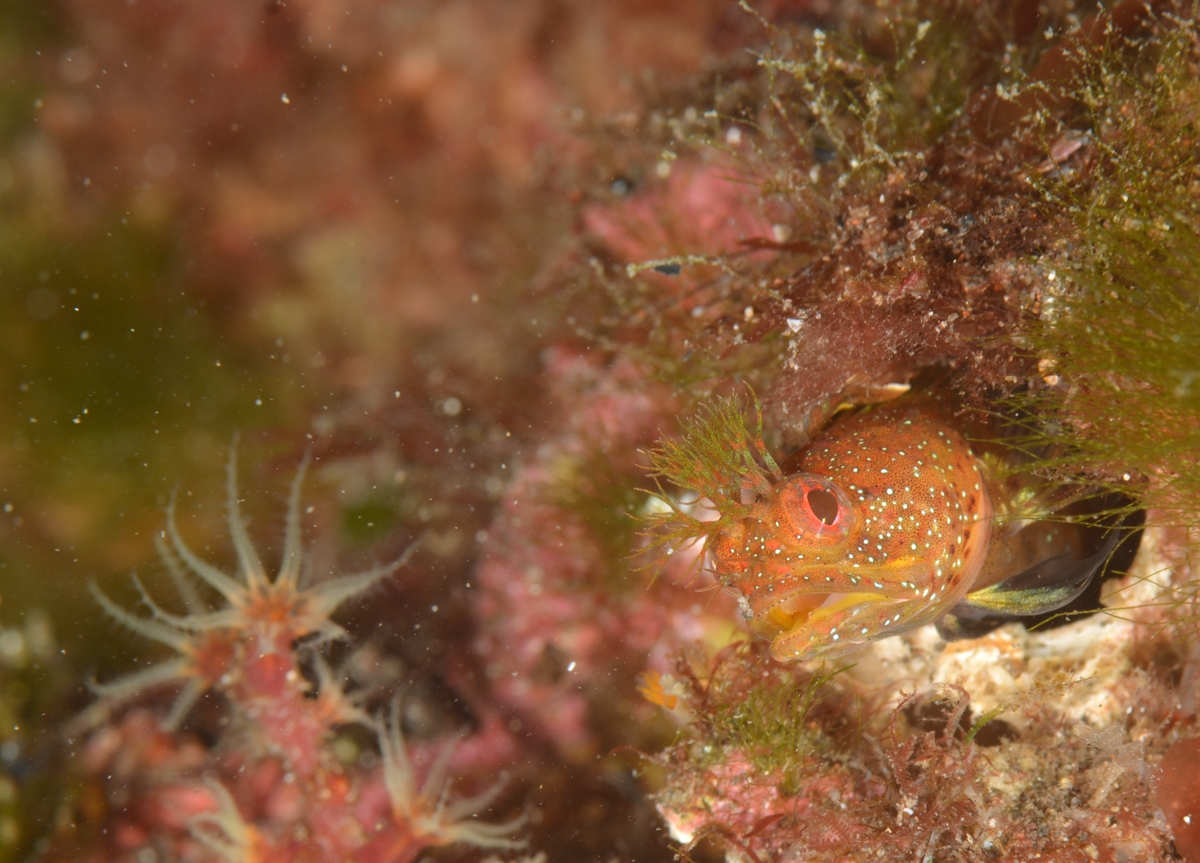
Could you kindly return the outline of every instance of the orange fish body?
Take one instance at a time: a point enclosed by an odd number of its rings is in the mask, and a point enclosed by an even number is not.
[[[1086,486],[1049,485],[1016,470],[1022,455],[996,440],[982,459],[948,420],[944,404],[933,394],[918,394],[841,416],[780,467],[763,442],[761,416],[754,434],[746,429],[742,411],[734,401],[719,401],[703,409],[678,440],[666,440],[649,454],[656,475],[706,498],[717,511],[717,520],[700,519],[659,494],[660,510],[647,518],[661,560],[685,543],[702,539],[717,577],[739,597],[752,630],[772,640],[772,654],[779,660],[836,658],[870,642],[935,622],[946,639],[978,636],[1007,620],[1040,615],[1062,608],[1083,591],[1128,531],[1106,528],[1090,538],[1069,513],[1090,494]]]
[[[964,597],[984,567],[992,533],[992,507],[980,462],[961,435],[921,407],[910,404],[879,408],[845,418],[782,465],[784,476],[741,522],[717,535],[712,547],[716,571],[742,595],[744,610],[754,630],[772,640],[772,653],[779,659],[836,657],[878,638],[894,635],[934,621]]]

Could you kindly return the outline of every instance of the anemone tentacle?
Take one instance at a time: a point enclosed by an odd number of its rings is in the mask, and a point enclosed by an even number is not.
[[[450,786],[447,775],[449,762],[459,739],[453,739],[442,748],[419,788],[416,779],[416,772],[409,757],[400,724],[401,695],[392,699],[388,719],[378,718],[375,724],[379,742],[385,783],[395,819],[410,823],[419,836],[437,845],[458,842],[484,848],[515,849],[526,847],[527,843],[511,836],[529,820],[525,814],[498,824],[479,821],[474,817],[496,800],[505,787],[505,779],[501,779],[479,794],[450,803]]]

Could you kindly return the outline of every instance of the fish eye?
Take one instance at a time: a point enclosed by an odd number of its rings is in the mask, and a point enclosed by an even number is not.
[[[774,505],[777,518],[786,519],[786,523],[799,542],[836,543],[853,529],[854,511],[850,503],[838,487],[823,477],[811,474],[793,474],[775,489]]]
[[[818,488],[809,490],[806,496],[806,500],[810,509],[814,516],[826,525],[832,525],[837,519],[840,507],[835,496],[827,491]]]

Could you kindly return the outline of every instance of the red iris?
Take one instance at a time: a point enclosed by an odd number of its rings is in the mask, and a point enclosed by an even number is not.
[[[851,510],[844,494],[838,487],[821,477],[808,474],[797,474],[788,478],[777,487],[775,504],[777,516],[784,516],[780,521],[780,527],[785,530],[791,527],[794,536],[802,536],[806,542],[812,538],[833,539],[844,536],[849,526]]]

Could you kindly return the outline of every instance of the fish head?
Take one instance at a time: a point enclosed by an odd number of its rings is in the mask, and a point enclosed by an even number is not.
[[[711,546],[717,571],[742,589],[760,582],[765,584],[804,561],[839,560],[841,550],[851,539],[857,523],[856,511],[848,492],[826,477],[807,473],[797,473],[786,477],[772,487],[765,497],[750,506],[751,514],[720,531]]]

